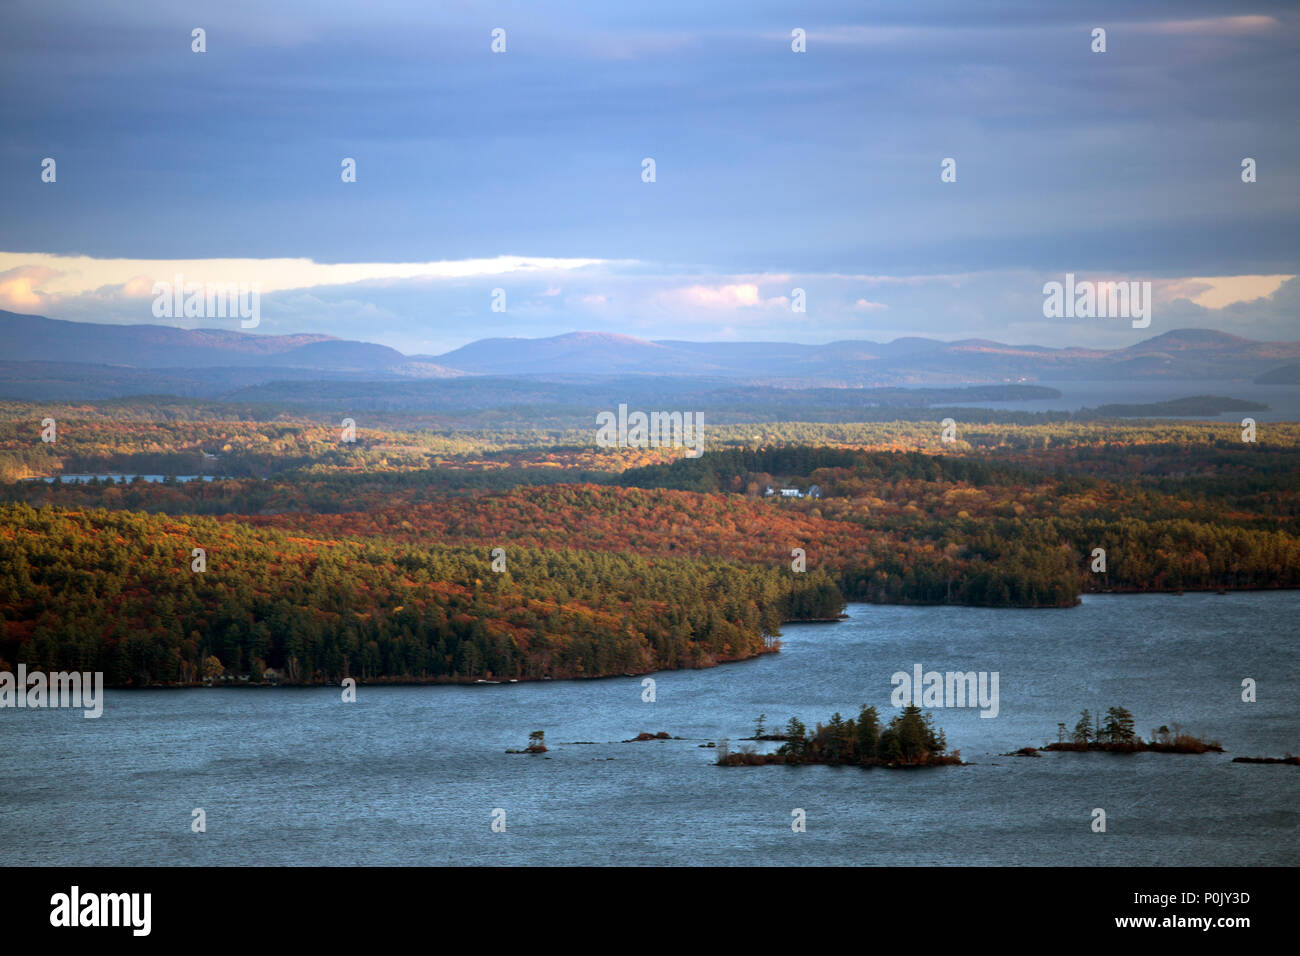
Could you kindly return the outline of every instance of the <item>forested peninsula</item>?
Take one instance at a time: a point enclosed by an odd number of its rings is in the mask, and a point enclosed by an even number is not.
[[[693,460],[670,448],[594,449],[573,435],[537,432],[451,433],[373,428],[350,446],[318,423],[208,420],[209,410],[128,404],[62,409],[59,442],[32,450],[30,406],[0,406],[0,452],[15,470],[31,463],[95,471],[126,464],[244,472],[208,481],[22,480],[0,485],[0,666],[103,671],[111,686],[368,682],[464,682],[598,677],[720,664],[779,650],[782,623],[837,619],[847,601],[1070,609],[1086,593],[1300,586],[1300,427],[1270,424],[1270,441],[1247,445],[1215,423],[1115,423],[963,424],[958,442],[943,444],[934,423],[783,423],[710,429],[710,451]]]

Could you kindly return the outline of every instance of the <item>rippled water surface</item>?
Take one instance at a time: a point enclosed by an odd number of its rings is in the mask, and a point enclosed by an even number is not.
[[[1039,611],[851,606],[849,621],[786,627],[782,653],[707,670],[657,673],[657,702],[643,703],[641,678],[464,687],[360,687],[357,703],[344,705],[337,689],[222,689],[108,693],[103,718],[87,721],[76,711],[0,710],[0,863],[11,864],[1155,864],[1293,865],[1300,862],[1300,768],[1230,763],[1231,756],[1300,753],[1300,657],[1294,647],[1300,592],[1093,597],[1076,609]],[[1000,713],[982,720],[976,710],[936,710],[936,722],[972,766],[913,771],[826,767],[717,768],[704,742],[748,735],[759,712],[776,724],[795,714],[810,725],[838,710],[848,717],[865,701],[889,716],[890,675],[919,663],[927,669],[999,672]],[[1080,709],[1126,705],[1142,731],[1173,722],[1221,741],[1229,753],[1197,756],[1074,754],[1026,758],[998,754],[1055,737],[1057,721],[1073,724]],[[544,757],[507,755],[543,728],[552,751]],[[639,732],[664,730],[684,740],[620,743]],[[1241,680],[1258,681],[1258,703],[1241,702]],[[191,810],[206,810],[207,833],[190,832]],[[1096,806],[1107,812],[1106,834],[1089,829]],[[791,831],[793,809],[806,810],[807,831]],[[506,832],[490,829],[495,808],[505,809]]]

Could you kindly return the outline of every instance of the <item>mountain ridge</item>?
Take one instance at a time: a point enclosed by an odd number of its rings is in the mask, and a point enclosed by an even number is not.
[[[1263,342],[1209,329],[1175,329],[1120,349],[1009,344],[981,338],[947,341],[912,335],[884,342],[853,338],[824,343],[653,340],[612,332],[577,331],[542,337],[495,337],[479,339],[439,355],[408,355],[383,345],[315,333],[269,335],[225,329],[185,329],[154,324],[112,325],[61,320],[0,310],[0,362],[86,366],[86,376],[109,374],[104,369],[177,373],[187,368],[207,370],[209,379],[225,368],[242,384],[320,373],[324,377],[372,377],[377,380],[471,376],[551,377],[558,376],[698,376],[790,387],[865,387],[1071,380],[1117,380],[1135,376],[1151,378],[1203,378],[1249,380],[1300,357],[1300,342]]]

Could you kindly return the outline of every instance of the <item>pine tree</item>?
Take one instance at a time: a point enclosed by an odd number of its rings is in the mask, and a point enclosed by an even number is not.
[[[841,713],[837,712],[832,715],[826,736],[826,756],[828,761],[833,764],[837,764],[841,761],[844,723]]]
[[[880,733],[879,717],[875,707],[862,706],[857,722],[857,755],[859,763],[867,763],[877,758]]]
[[[1102,732],[1107,743],[1124,745],[1131,744],[1134,739],[1134,720],[1132,714],[1122,707],[1110,707],[1107,712],[1107,719]]]
[[[1092,717],[1091,713],[1085,709],[1075,727],[1072,735],[1072,739],[1075,744],[1089,745],[1095,738],[1091,727]]]
[[[777,751],[796,762],[803,757],[807,746],[805,725],[796,717],[791,717],[787,724],[785,732],[787,739]]]
[[[1133,743],[1135,735],[1134,730],[1134,720],[1132,714],[1123,707],[1110,707],[1106,715],[1107,719],[1101,733],[1107,743],[1125,745]]]

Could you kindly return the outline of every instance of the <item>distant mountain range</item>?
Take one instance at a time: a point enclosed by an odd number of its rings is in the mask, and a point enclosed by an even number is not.
[[[577,332],[543,338],[487,338],[438,356],[409,356],[386,346],[313,334],[263,335],[240,331],[70,322],[0,310],[0,398],[88,398],[147,393],[211,396],[274,381],[377,381],[482,376],[559,381],[635,375],[690,377],[778,387],[868,387],[1144,379],[1246,381],[1262,379],[1300,360],[1300,343],[1260,342],[1211,330],[1183,329],[1166,332],[1124,349],[1054,348],[971,339],[952,342],[910,336],[885,343],[854,339],[813,346],[789,343],[654,341],[609,333]]]
[[[0,310],[0,358],[9,361],[71,362],[121,366],[138,369],[251,368],[289,368],[357,372],[389,371],[410,365],[412,374],[455,374],[443,369],[427,368],[388,346],[345,340],[320,334],[262,335],[230,330],[204,329],[189,330],[151,324],[115,325],[64,321]]]
[[[711,376],[790,386],[841,386],[866,387],[1055,380],[1120,380],[1132,378],[1206,379],[1249,379],[1300,356],[1300,343],[1263,343],[1211,330],[1185,329],[1164,333],[1130,347],[1115,350],[1012,345],[981,339],[948,342],[918,337],[900,338],[888,343],[849,339],[825,344],[653,341],[603,333],[579,332],[539,339],[509,338],[482,339],[427,361],[464,372],[501,375],[572,374],[603,375],[632,373]]]

